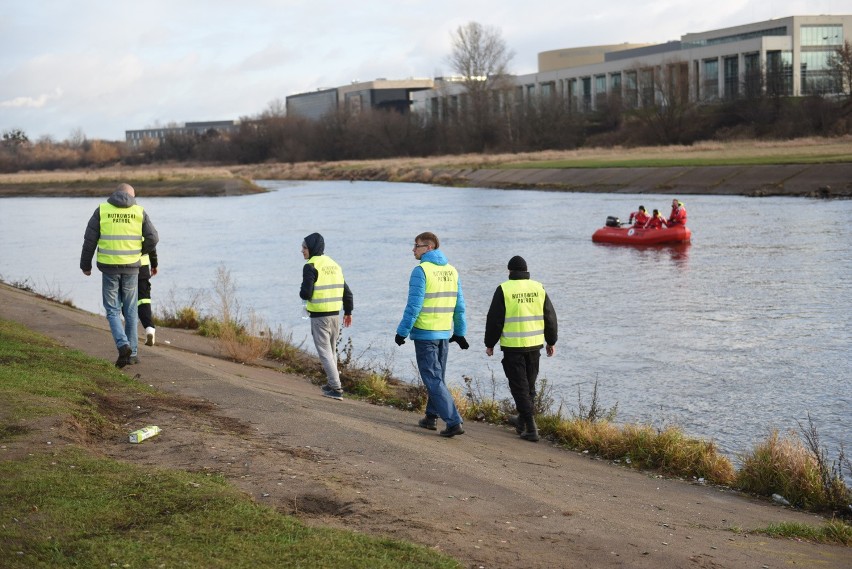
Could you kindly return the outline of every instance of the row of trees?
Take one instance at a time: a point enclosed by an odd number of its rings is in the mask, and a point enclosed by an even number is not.
[[[297,117],[266,116],[242,119],[239,131],[228,135],[212,130],[199,135],[171,135],[160,144],[150,141],[136,148],[123,143],[94,140],[56,142],[48,139],[30,142],[24,133],[5,133],[0,143],[0,172],[102,167],[117,164],[137,165],[171,161],[225,164],[240,163],[326,161],[430,156],[484,152],[515,152],[575,148],[587,146],[690,144],[705,139],[789,138],[805,136],[834,136],[852,133],[852,101],[815,95],[803,98],[764,96],[708,104],[696,104],[683,97],[666,96],[666,103],[634,108],[624,104],[620,97],[610,96],[600,101],[593,112],[581,112],[562,99],[539,97],[517,105],[509,104],[499,107],[482,107],[480,114],[461,114],[437,121],[421,115],[369,110],[353,117],[342,112],[330,114],[317,122]]]
[[[79,132],[61,144],[46,138],[33,143],[17,128],[3,133],[0,142],[0,172],[34,169],[52,169],[180,161],[215,163],[239,163],[325,161],[488,152],[513,152],[615,145],[690,144],[699,140],[726,138],[784,138],[809,135],[834,136],[852,132],[852,47],[847,41],[830,59],[833,79],[842,87],[846,96],[789,97],[791,74],[785,69],[760,69],[746,74],[742,85],[727,85],[737,96],[698,104],[689,93],[688,71],[681,61],[654,68],[633,70],[634,82],[618,93],[600,96],[594,102],[550,94],[524,97],[511,81],[507,71],[512,54],[496,29],[471,22],[453,32],[450,65],[463,79],[463,94],[455,97],[456,107],[446,104],[439,117],[383,111],[366,111],[353,115],[336,111],[317,121],[285,116],[279,100],[255,117],[242,117],[239,131],[228,135],[212,130],[199,134],[172,134],[162,142],[148,141],[135,148],[120,142],[89,141]]]

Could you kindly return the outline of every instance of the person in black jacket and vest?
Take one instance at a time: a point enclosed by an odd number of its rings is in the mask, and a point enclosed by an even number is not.
[[[306,301],[305,307],[311,318],[311,332],[317,353],[327,378],[327,383],[322,386],[322,394],[332,399],[342,400],[343,391],[338,368],[337,344],[340,332],[340,311],[344,310],[343,327],[349,327],[352,323],[352,312],[354,307],[353,294],[345,281],[341,267],[332,259],[324,253],[324,237],[318,233],[312,233],[304,238],[301,249],[306,262],[303,268],[303,277],[300,289],[300,298]]]
[[[541,348],[546,345],[546,353],[548,357],[554,356],[558,330],[555,310],[541,283],[531,280],[525,260],[519,256],[513,256],[508,263],[509,279],[496,288],[487,316],[484,340],[487,355],[492,357],[494,346],[499,342],[503,355],[502,364],[519,416],[509,418],[521,438],[534,442],[540,440],[534,417],[534,405]]]

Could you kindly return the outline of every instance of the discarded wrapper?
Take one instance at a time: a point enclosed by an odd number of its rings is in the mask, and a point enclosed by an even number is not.
[[[129,443],[139,443],[160,433],[160,428],[157,426],[148,426],[141,429],[134,431],[129,434]]]

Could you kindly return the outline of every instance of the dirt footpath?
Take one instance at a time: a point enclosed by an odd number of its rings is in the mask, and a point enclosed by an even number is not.
[[[140,346],[140,363],[123,370],[137,380],[182,397],[175,402],[146,396],[133,401],[103,399],[129,431],[152,423],[161,427],[162,434],[140,445],[128,444],[124,432],[88,443],[111,457],[142,464],[222,474],[258,501],[307,521],[408,540],[444,551],[471,568],[633,567],[638,568],[700,567],[707,568],[852,567],[852,549],[734,533],[730,528],[753,529],[784,521],[819,525],[823,519],[725,490],[638,472],[555,447],[545,441],[535,444],[520,440],[512,429],[467,422],[465,435],[448,440],[416,426],[417,414],[347,399],[340,402],[321,397],[319,389],[303,378],[266,367],[240,365],[217,358],[211,342],[186,332],[160,329],[155,347]],[[112,361],[117,356],[104,317],[39,299],[32,294],[0,285],[0,318],[17,321],[70,347]],[[57,425],[50,441],[79,440],[77,433]]]

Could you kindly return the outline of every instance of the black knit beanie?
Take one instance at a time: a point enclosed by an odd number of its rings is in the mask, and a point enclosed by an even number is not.
[[[507,268],[511,271],[520,271],[524,272],[527,271],[527,264],[523,257],[519,256],[514,256],[509,260]]]

